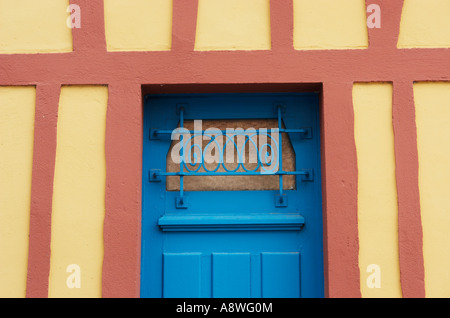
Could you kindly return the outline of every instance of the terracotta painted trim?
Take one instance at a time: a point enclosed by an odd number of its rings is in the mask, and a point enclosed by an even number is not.
[[[272,50],[283,50],[288,51],[294,49],[293,44],[293,31],[294,27],[293,10],[293,0],[287,0],[283,1],[275,0],[270,0],[270,13],[271,35],[271,42]]]
[[[103,0],[70,0],[70,4],[75,4],[79,6],[81,11],[80,12],[81,28],[72,28],[73,46],[74,52],[78,53],[81,52],[87,52],[92,53],[97,51],[102,52],[106,51],[105,23],[104,16],[104,4]]]
[[[48,279],[50,268],[51,221],[53,188],[56,149],[58,108],[61,85],[57,84],[38,84],[36,87],[36,102],[32,178],[30,217],[29,250],[26,298],[44,298],[48,297]]]
[[[198,5],[198,0],[173,0],[172,34],[172,50],[176,52],[181,51],[193,51],[194,49],[196,34],[197,19]]]
[[[381,11],[381,28],[368,28],[369,45],[369,49],[380,51],[379,55],[390,53],[397,48],[398,37],[400,29],[400,23],[404,0],[366,0],[366,9],[370,4],[375,4],[379,6]],[[367,17],[372,13],[368,12]]]
[[[141,85],[134,83],[127,83],[122,82],[109,84],[109,94],[107,114],[105,150],[106,160],[106,183],[105,204],[106,210],[104,224],[104,255],[102,283],[102,295],[106,298],[128,298],[140,296],[140,262],[141,240],[141,212],[142,166],[143,124],[143,114]]]
[[[153,52],[102,52],[81,54],[69,53],[41,54],[0,54],[0,85],[28,85],[32,83],[47,83],[58,82],[66,84],[97,84],[115,82],[119,75],[123,81],[139,81],[143,84],[216,83],[321,83],[331,79],[342,82],[401,81],[411,81],[450,80],[450,49],[401,49],[390,52],[369,49],[367,50],[338,50],[308,51],[294,50],[288,54],[283,51],[262,50],[254,51],[201,51],[183,52],[175,51]]]
[[[361,298],[360,283],[358,223],[357,216],[357,189],[358,180],[356,148],[354,134],[354,117],[352,96],[353,82],[342,83],[338,82],[325,82],[323,86],[322,124],[322,146],[323,204],[324,240],[325,282],[326,297]]]
[[[398,230],[400,273],[401,284],[403,297],[408,298],[414,298],[425,297],[424,270],[423,247],[423,235],[421,219],[419,184],[419,168],[417,142],[417,135],[415,117],[415,108],[412,82],[394,82],[393,89],[393,123],[395,146],[397,193],[398,197]]]

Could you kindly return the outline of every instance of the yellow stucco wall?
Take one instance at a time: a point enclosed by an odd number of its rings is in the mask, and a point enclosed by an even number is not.
[[[294,0],[294,49],[363,49],[368,47],[368,36],[366,20],[366,8],[364,0],[343,0],[339,1],[333,0]]]
[[[431,83],[415,83],[414,92],[416,114],[417,133],[419,160],[419,185],[423,234],[423,247],[425,274],[426,297],[450,297],[450,237],[449,233],[450,223],[450,170],[449,166],[450,158],[450,150],[448,146],[450,142],[450,83]]]
[[[64,86],[61,91],[58,120],[56,160],[55,167],[51,237],[51,265],[49,281],[49,297],[101,297],[102,268],[103,256],[103,223],[105,212],[105,180],[106,176],[105,157],[105,136],[108,89],[102,86]],[[71,278],[82,283],[78,289]],[[77,265],[79,270],[73,270]]]
[[[0,54],[9,53],[41,53],[68,52],[72,51],[72,31],[67,25],[67,20],[70,14],[67,10],[69,4],[69,0],[13,0],[0,0]]]
[[[450,47],[450,1],[446,0],[405,0],[402,15],[398,45],[399,48],[445,48]]]
[[[72,31],[67,25],[69,0],[56,1],[52,0],[0,0],[0,53],[6,54],[21,53],[37,53],[68,52],[72,51]],[[270,22],[270,7],[269,0],[226,1],[216,0],[200,0],[199,4],[195,50],[250,50],[271,49]],[[368,38],[366,24],[366,9],[364,0],[347,0],[343,1],[327,0],[294,0],[294,29],[293,44],[296,49],[360,49],[368,47]],[[105,0],[105,33],[108,51],[142,51],[171,50],[172,15],[172,0]],[[450,10],[450,2],[446,0],[405,0],[398,43],[399,48],[434,47],[450,47],[450,20],[447,15]]]
[[[270,0],[227,0],[199,0],[195,46],[195,50],[200,51],[229,50],[271,50]],[[296,49],[363,49],[368,47],[368,34],[366,26],[366,9],[364,0],[347,0],[339,3],[333,0],[294,0],[294,31],[293,44]],[[160,0],[105,0],[105,24],[107,45],[108,51],[143,51],[170,50],[171,46],[172,16],[172,1]]]
[[[69,0],[40,0],[39,2],[32,0],[0,0],[0,53],[33,53],[68,52],[72,51],[72,31],[67,25]],[[270,13],[270,0],[249,0],[245,1],[235,0],[200,0],[198,11],[195,50],[267,50],[271,48]],[[296,49],[335,49],[368,48],[368,43],[366,25],[364,0],[348,0],[338,3],[333,0],[294,0],[294,35],[293,44]],[[172,26],[172,0],[104,0],[105,18],[105,34],[108,51],[158,51],[171,50]]]
[[[197,23],[197,29],[195,45],[196,50],[262,50],[271,48],[270,17],[270,0],[230,0],[226,1],[220,0],[199,0]]]
[[[170,50],[171,46],[172,30],[172,0],[104,0],[106,42],[108,51],[159,51]]]
[[[35,103],[35,87],[0,87],[0,297],[25,297],[28,260],[28,238],[29,230],[31,183],[33,150]]]
[[[355,126],[355,140],[357,152],[358,180],[358,209],[359,257],[361,292],[363,297],[402,297],[401,291],[398,248],[398,209],[395,170],[394,139],[392,121],[392,85],[384,83],[356,83],[353,89],[353,95]],[[378,280],[380,284],[375,284]]]

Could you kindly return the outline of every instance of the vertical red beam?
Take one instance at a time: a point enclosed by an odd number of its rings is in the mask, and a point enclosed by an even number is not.
[[[103,298],[126,298],[139,297],[141,234],[141,205],[142,173],[143,115],[141,89],[140,84],[124,82],[109,84],[109,96],[106,127],[106,143],[105,147],[106,159],[106,187],[105,202],[106,212],[104,224],[104,255],[102,284],[103,288]]]
[[[32,178],[30,217],[29,250],[27,284],[26,297],[33,298],[44,298],[48,297],[48,279],[50,268],[51,219],[52,209],[53,184],[56,148],[58,106],[60,93],[60,84],[43,84],[36,87],[36,102]]]
[[[381,17],[381,28],[368,28],[369,44],[369,49],[383,51],[385,54],[390,51],[397,49],[397,45],[400,28],[400,23],[404,0],[366,0],[366,8],[373,4],[379,5]],[[367,12],[368,19],[373,12]]]
[[[293,31],[294,27],[293,10],[293,0],[280,1],[278,0],[270,0],[270,14],[271,36],[272,50],[287,50],[285,51],[293,50]]]
[[[413,82],[394,82],[393,89],[393,125],[395,140],[396,174],[398,202],[398,232],[400,267],[400,275],[403,297],[410,298],[414,298],[425,297],[424,274],[423,245],[423,236],[421,219],[418,168],[419,170],[415,113],[415,107],[413,93]]]
[[[396,164],[396,176],[398,203],[398,233],[400,276],[403,297],[408,298],[425,297],[423,247],[423,237],[420,207],[420,198],[418,184],[418,166],[417,137],[415,121],[415,108],[413,94],[413,84],[409,82],[394,82],[393,89],[393,122]],[[366,5],[377,4],[381,11],[381,28],[368,28],[370,46],[370,50],[377,50],[384,54],[397,50],[397,45],[404,0],[395,1],[385,0],[366,0]]]
[[[70,5],[78,5],[80,9],[80,15],[81,23],[80,28],[72,28],[73,46],[75,52],[85,51],[94,52],[102,52],[106,51],[106,46],[104,12],[104,4],[103,0],[70,0]]]
[[[352,298],[361,298],[359,265],[359,255],[358,224],[357,217],[357,160],[354,133],[354,118],[352,96],[353,83],[345,83],[325,82],[323,87],[322,106],[322,155],[324,227],[325,292],[327,297]]]
[[[182,52],[194,50],[195,43],[197,19],[198,5],[198,0],[173,0],[172,34],[172,51],[182,51]]]

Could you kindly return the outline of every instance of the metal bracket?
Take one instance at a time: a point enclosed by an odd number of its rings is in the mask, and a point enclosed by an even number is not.
[[[177,196],[175,200],[175,204],[177,209],[187,209],[188,207],[188,198],[184,196],[183,197],[179,196]]]
[[[285,113],[286,111],[286,103],[284,102],[274,102],[273,105],[273,110],[275,114],[278,114],[278,107],[282,108],[281,109],[281,113]]]
[[[305,131],[301,136],[302,139],[312,139],[313,137],[312,132],[312,128],[310,127],[303,127],[302,129],[306,130]]]
[[[153,169],[149,170],[149,182],[160,182],[162,181],[161,177],[162,176],[158,173],[162,171],[158,169]]]
[[[180,103],[176,105],[176,113],[179,117],[180,115],[180,110],[183,109],[184,116],[186,114],[187,106],[190,104],[184,103]]]
[[[149,135],[149,139],[151,140],[155,140],[160,139],[160,135],[157,133],[157,129],[151,128],[150,127]]]
[[[306,172],[300,176],[302,181],[310,182],[314,181],[314,170],[312,169],[301,169],[300,171]]]
[[[275,196],[275,207],[287,207],[288,205],[288,198],[287,194],[278,194],[276,195]]]

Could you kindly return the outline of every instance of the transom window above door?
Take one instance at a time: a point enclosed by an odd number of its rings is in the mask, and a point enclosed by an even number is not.
[[[275,201],[277,207],[287,206],[287,197],[284,191],[296,189],[298,176],[303,181],[314,181],[314,170],[310,167],[297,168],[295,151],[290,141],[293,137],[298,145],[303,140],[312,139],[312,126],[300,126],[289,118],[295,115],[299,116],[301,112],[290,110],[286,118],[287,103],[283,102],[264,103],[259,105],[253,101],[248,103],[256,108],[247,113],[238,104],[233,104],[233,100],[228,100],[226,107],[211,107],[227,115],[219,119],[213,117],[218,113],[210,109],[204,109],[207,104],[201,102],[191,105],[187,102],[175,104],[176,115],[172,114],[170,120],[178,123],[169,128],[152,127],[149,132],[149,139],[164,142],[171,142],[166,157],[165,169],[155,167],[149,171],[150,182],[160,182],[164,177],[167,191],[179,191],[176,203],[177,208],[186,208],[185,191],[234,191],[257,190],[278,190]],[[288,118],[289,128],[284,124]]]
[[[186,120],[183,127],[191,132],[199,132],[190,135],[191,140],[186,140],[185,134],[183,137],[186,159],[183,171],[192,172],[217,172],[225,175],[186,176],[184,180],[184,191],[228,191],[263,190],[278,190],[280,185],[278,176],[270,172],[278,165],[278,159],[283,158],[282,166],[285,171],[295,171],[295,154],[287,133],[282,133],[281,144],[282,156],[279,156],[277,147],[280,139],[277,132],[278,123],[277,119],[226,119],[222,120]],[[179,153],[181,142],[176,135],[177,140],[173,140],[166,159],[166,171],[172,173],[180,172]],[[166,190],[171,191],[180,191],[180,178],[176,176],[167,176]],[[286,175],[283,180],[283,190],[294,190],[296,186],[296,179],[294,175]],[[245,172],[260,172],[260,175],[245,175]],[[236,172],[244,175],[236,175],[232,172]]]

